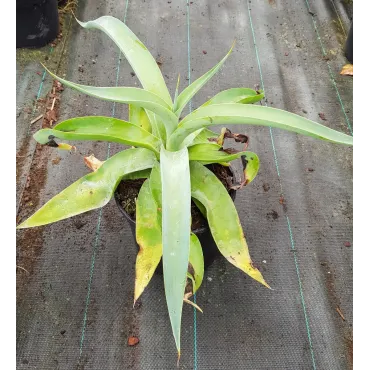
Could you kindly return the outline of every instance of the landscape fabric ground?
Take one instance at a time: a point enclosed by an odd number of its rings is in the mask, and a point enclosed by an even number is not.
[[[261,270],[273,290],[265,289],[221,257],[206,271],[203,284],[196,296],[196,302],[203,310],[203,315],[186,304],[183,311],[181,369],[217,370],[228,369],[344,370],[352,368],[352,183],[352,148],[329,143],[275,129],[230,125],[231,131],[246,133],[250,136],[249,148],[258,154],[261,164],[260,173],[252,184],[238,192],[235,202],[254,262]],[[259,87],[265,91],[264,105],[287,110],[352,135],[352,78],[338,74],[346,61],[343,48],[352,17],[340,0],[242,0],[218,1],[80,0],[75,13],[80,20],[87,21],[109,14],[125,22],[155,56],[173,96],[179,72],[181,90],[221,60],[236,39],[236,47],[222,69],[194,98],[184,113],[197,107],[219,91],[233,87]],[[177,356],[166,307],[162,277],[156,274],[140,300],[140,304],[133,308],[134,266],[137,251],[129,226],[112,200],[106,207],[47,226],[17,232],[17,369],[109,369],[175,369]],[[82,156],[92,154],[103,160],[122,149],[120,145],[101,142],[76,142],[76,154],[36,145],[31,135],[46,121],[29,122],[44,112],[48,92],[53,92],[52,80],[37,61],[17,61],[17,209],[19,221],[28,216],[53,196],[89,171],[84,165]],[[139,86],[139,82],[124,57],[110,39],[100,31],[83,30],[71,16],[64,16],[63,36],[57,46],[46,47],[44,62],[71,81],[96,86]],[[66,88],[56,92],[57,122],[76,116],[103,115],[127,119],[127,106],[95,99]],[[140,339],[136,346],[128,346],[128,339],[133,336]]]

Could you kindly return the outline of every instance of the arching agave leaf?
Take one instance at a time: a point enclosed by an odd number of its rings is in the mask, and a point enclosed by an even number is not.
[[[151,133],[152,129],[150,121],[145,109],[132,104],[130,104],[129,107],[129,122],[142,128],[147,131]]]
[[[190,161],[191,185],[191,192],[192,196],[202,203],[206,209],[208,222],[212,235],[219,250],[224,257],[231,263],[246,273],[254,279],[267,287],[269,287],[258,269],[254,267],[249,253],[248,248],[240,222],[235,206],[225,187],[211,171],[199,163]]]
[[[149,183],[147,179],[141,187],[137,200],[136,207],[136,240],[140,248],[136,259],[134,304],[149,283],[162,257],[162,244],[161,217],[161,213],[152,195]]]
[[[172,101],[161,72],[154,58],[145,46],[131,30],[120,20],[111,16],[103,16],[94,20],[86,22],[76,21],[83,27],[87,29],[99,29],[109,36],[116,44],[127,59],[144,88],[149,91],[159,96],[170,105],[172,106]]]
[[[151,172],[151,175],[149,181],[151,191],[154,199],[157,205],[161,210],[162,206],[162,189],[161,176],[161,172],[159,163],[157,163],[153,168]]]
[[[143,89],[132,87],[98,87],[83,85],[68,81],[57,76],[44,67],[50,75],[65,85],[70,87],[85,94],[104,100],[128,104],[133,104],[139,107],[144,108],[158,115],[162,118],[168,135],[177,127],[178,120],[177,116],[173,113],[170,105],[159,96],[149,91]]]
[[[202,248],[198,238],[194,233],[191,233],[190,238],[190,245],[189,262],[188,273],[190,273],[194,281],[192,294],[196,293],[201,285],[204,275],[204,261]]]
[[[189,257],[190,241],[190,209],[191,203],[190,184],[189,161],[187,148],[174,152],[167,151],[162,146],[160,154],[160,162],[162,186],[162,229],[163,263],[164,282],[167,305],[174,337],[179,357],[180,355],[180,345],[181,321],[184,293],[186,281]]]
[[[84,176],[68,187],[50,200],[30,217],[18,226],[17,229],[39,226],[55,222],[95,209],[102,207],[110,201],[116,188],[123,176],[133,172],[139,171],[153,167],[156,162],[156,158],[153,152],[146,149],[130,149],[120,152],[104,162],[97,170]]]
[[[252,104],[261,100],[265,97],[263,91],[258,91],[248,88],[232,88],[222,91],[206,102],[200,107],[204,107],[213,104],[233,103],[248,104]]]
[[[56,138],[68,140],[97,140],[113,142],[139,147],[143,147],[149,149],[158,154],[161,143],[159,139],[140,127],[128,122],[110,117],[89,116],[85,117],[80,117],[69,119],[58,124],[52,129],[41,129],[34,135],[34,139],[41,144],[47,144],[52,139]]]
[[[184,118],[170,138],[168,145],[168,150],[175,150],[181,147],[182,143],[188,135],[204,127],[220,124],[235,124],[267,126],[274,127],[329,141],[340,144],[353,145],[353,138],[350,136],[295,114],[289,112],[274,108],[256,105],[233,104],[215,104],[200,108],[196,110]]]
[[[180,116],[182,111],[186,105],[201,88],[213,77],[222,66],[230,54],[235,44],[234,42],[231,48],[224,58],[216,65],[202,76],[196,80],[192,83],[179,94],[176,101],[176,105],[174,106],[174,110],[177,116]]]

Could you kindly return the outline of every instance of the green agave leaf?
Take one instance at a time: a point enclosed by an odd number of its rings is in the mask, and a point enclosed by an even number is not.
[[[235,44],[235,41],[231,48],[224,58],[216,65],[206,73],[202,76],[192,83],[179,94],[176,101],[176,105],[174,106],[174,110],[177,116],[181,115],[182,111],[186,105],[192,98],[217,72],[222,66],[230,54]]]
[[[140,296],[150,281],[162,257],[162,238],[160,214],[156,203],[152,195],[149,184],[149,180],[146,180],[141,188],[137,199],[136,208],[136,240],[140,248],[136,260],[136,274],[135,281],[134,304]]]
[[[163,262],[164,282],[166,298],[172,329],[179,356],[180,356],[180,345],[181,319],[186,278],[189,258],[191,217],[190,212],[191,199],[190,188],[189,158],[187,148],[181,150],[176,152],[169,152],[162,147],[160,154],[160,164],[162,184],[162,230]]]
[[[87,29],[98,29],[102,31],[110,37],[120,49],[127,59],[144,88],[149,91],[159,96],[169,104],[172,106],[172,101],[161,72],[154,58],[145,46],[137,37],[123,22],[116,18],[109,16],[103,16],[92,21],[84,22],[76,21],[83,27]]]
[[[152,194],[153,197],[157,205],[161,210],[162,206],[162,188],[160,166],[158,162],[153,168],[151,172],[151,175],[149,180],[150,182],[150,187]]]
[[[170,105],[157,95],[149,91],[143,89],[131,87],[98,87],[83,85],[68,81],[57,76],[44,67],[48,72],[52,76],[63,84],[83,93],[103,100],[111,101],[120,103],[131,104],[147,109],[162,117],[168,134],[170,134],[177,126],[178,122],[178,118],[172,111]]]
[[[151,169],[149,168],[147,169],[133,172],[123,176],[121,180],[132,180],[141,179],[145,179],[149,178],[151,173]]]
[[[349,145],[353,145],[353,138],[350,136],[292,113],[274,108],[256,105],[247,105],[231,103],[232,104],[216,104],[197,109],[182,120],[177,128],[170,138],[168,145],[168,150],[175,150],[180,147],[182,143],[188,135],[197,130],[204,127],[220,124],[241,124],[267,126],[274,127],[337,143]]]
[[[207,218],[212,235],[222,255],[231,263],[246,273],[254,279],[267,287],[269,287],[259,270],[254,267],[249,253],[248,248],[240,222],[236,209],[232,200],[224,186],[212,172],[198,162],[190,162],[191,186],[191,195],[203,204],[207,211]]]
[[[192,161],[197,161],[205,165],[213,163],[218,163],[223,164],[242,157],[243,170],[245,178],[243,182],[243,186],[251,182],[256,176],[258,172],[259,168],[259,157],[255,153],[248,151],[243,151],[229,154],[221,149],[219,145],[215,144],[198,144],[188,148],[189,154],[189,159]]]
[[[186,137],[182,144],[182,147],[189,147],[196,144],[207,143],[209,143],[215,140],[217,140],[218,135],[214,132],[210,130],[205,128],[201,128],[201,129],[195,131]]]
[[[176,106],[178,97],[178,93],[180,81],[180,75],[179,73],[176,87],[174,98],[174,107]]]
[[[190,147],[191,145],[200,144],[209,143],[217,139],[218,135],[217,133],[213,131],[206,128],[202,129],[201,129],[192,142],[188,146]]]
[[[192,198],[193,201],[202,214],[203,216],[203,217],[207,218],[206,208],[204,207],[202,203],[197,200],[196,198]]]
[[[165,144],[167,140],[167,136],[169,137],[172,130],[170,131],[166,129],[166,126],[160,116],[155,114],[151,111],[147,111],[147,114],[151,124],[152,128],[153,135],[161,139],[162,145],[166,145]]]
[[[148,116],[145,110],[145,109],[142,108],[132,104],[130,104],[129,107],[129,122],[135,125],[140,127],[145,130],[151,133],[152,131],[151,124]]]
[[[42,129],[34,134],[34,139],[41,144],[47,144],[53,137],[65,140],[97,140],[115,142],[123,144],[130,145],[137,147],[143,147],[151,150],[158,154],[161,143],[159,139],[143,129],[129,122],[110,117],[89,116],[85,117],[80,117],[69,119],[58,124],[52,129]]]
[[[244,166],[245,185],[246,185],[252,182],[257,175],[259,170],[260,164],[259,158],[256,153],[250,152],[244,152],[246,153],[244,159],[242,156],[243,168]]]
[[[203,107],[214,104],[231,103],[252,104],[261,100],[264,98],[264,91],[258,91],[248,88],[232,88],[220,92],[201,106]]]
[[[29,218],[16,228],[26,228],[44,225],[68,218],[94,209],[102,207],[108,203],[123,176],[129,173],[139,171],[153,167],[157,161],[153,152],[146,149],[128,149],[113,156],[104,162],[99,169],[82,177],[50,200]]]
[[[204,275],[204,264],[203,253],[201,245],[197,236],[193,233],[191,233],[190,238],[190,244],[189,263],[192,269],[191,274],[193,278],[194,284],[193,294],[198,290],[201,285]]]

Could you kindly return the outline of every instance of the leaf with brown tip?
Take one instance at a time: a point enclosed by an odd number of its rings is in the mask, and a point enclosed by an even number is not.
[[[190,163],[191,185],[191,193],[192,197],[198,199],[205,207],[207,211],[207,219],[212,235],[221,254],[231,263],[265,286],[269,287],[259,270],[254,266],[249,253],[248,248],[235,206],[225,187],[211,171],[199,163],[192,161]]]
[[[134,296],[134,303],[138,299],[150,281],[162,257],[162,240],[161,223],[157,205],[152,195],[148,180],[146,180],[142,186],[139,193],[136,205],[136,240],[140,249],[137,256],[136,263],[135,291]]]

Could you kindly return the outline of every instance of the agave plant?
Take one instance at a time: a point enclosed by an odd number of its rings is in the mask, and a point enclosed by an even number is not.
[[[257,125],[274,127],[341,144],[352,145],[352,137],[286,111],[252,104],[261,100],[264,92],[246,88],[232,88],[221,92],[182,119],[179,118],[184,108],[205,83],[220,69],[231,52],[232,48],[218,64],[179,93],[177,85],[173,101],[170,95],[158,65],[146,47],[126,25],[116,18],[104,16],[95,20],[78,24],[87,29],[100,29],[114,41],[131,65],[143,88],[125,87],[95,87],[82,85],[67,81],[49,72],[56,80],[85,94],[101,99],[129,105],[129,121],[108,117],[89,116],[69,119],[58,124],[52,129],[42,129],[33,136],[38,143],[64,148],[66,144],[57,143],[55,139],[70,140],[97,140],[120,143],[134,147],[122,151],[103,162],[86,158],[87,163],[94,171],[84,176],[54,197],[17,228],[28,228],[48,224],[104,206],[109,202],[122,179],[145,178],[136,203],[136,240],[140,248],[137,256],[134,301],[138,299],[150,280],[161,259],[163,263],[163,272],[166,300],[175,343],[180,355],[180,333],[183,302],[196,292],[202,282],[204,271],[202,248],[196,235],[191,232],[191,198],[195,202],[207,219],[210,230],[220,253],[232,264],[265,286],[269,287],[259,270],[253,266],[245,238],[235,206],[227,190],[214,173],[207,169],[206,165],[216,163],[228,166],[233,159],[242,158],[244,165],[244,179],[241,185],[249,184],[257,174],[259,166],[258,155],[248,151],[232,152],[223,150],[223,139],[232,134],[224,128],[219,135],[206,127],[221,124]],[[191,280],[191,291],[185,294],[185,285]]]

